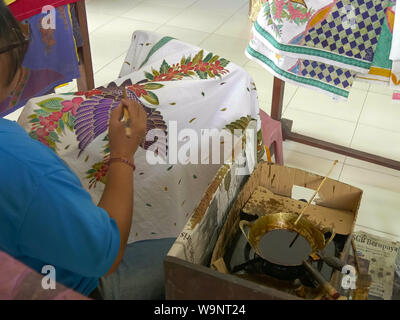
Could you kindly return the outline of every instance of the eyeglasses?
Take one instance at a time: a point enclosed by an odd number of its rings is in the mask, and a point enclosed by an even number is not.
[[[25,36],[21,29],[17,30],[19,29],[12,28],[12,29],[17,36],[17,38],[21,39],[21,40],[8,45],[6,47],[0,48],[0,54],[2,54],[12,50],[21,46],[25,46],[26,49],[30,41],[30,35],[26,36],[26,34]]]

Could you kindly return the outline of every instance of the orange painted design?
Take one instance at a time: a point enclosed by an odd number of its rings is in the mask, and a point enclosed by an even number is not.
[[[372,81],[379,81],[387,84],[387,81],[386,80],[382,80],[378,79],[365,77],[361,76],[357,76],[357,79],[360,79]]]
[[[307,8],[307,6],[304,0],[289,0],[293,3],[296,3],[302,5],[306,8]]]
[[[319,23],[324,20],[329,13],[336,2],[337,1],[333,1],[332,3],[316,12],[312,17],[308,23],[306,30],[308,30],[312,28]]]
[[[387,69],[379,68],[375,67],[371,67],[369,71],[369,74],[372,75],[376,75],[384,77],[390,78],[391,72],[391,70]]]
[[[392,33],[393,33],[393,29],[394,25],[395,14],[392,9],[393,8],[388,8],[386,11],[386,15],[388,26],[391,32]]]
[[[400,79],[397,79],[396,75],[393,73],[392,72],[391,78],[394,85],[400,85]]]

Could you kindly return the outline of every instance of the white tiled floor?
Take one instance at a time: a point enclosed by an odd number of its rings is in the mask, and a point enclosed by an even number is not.
[[[214,51],[246,69],[255,79],[259,96],[260,106],[269,114],[272,97],[272,76],[256,63],[248,60],[243,53],[248,40],[251,24],[247,18],[248,8],[248,0],[87,0],[87,8],[95,75],[96,87],[116,79],[130,42],[130,36],[135,29],[142,29],[156,31]],[[356,82],[351,92],[349,101],[336,103],[328,97],[317,92],[286,84],[284,102],[284,116],[294,120],[295,131],[399,160],[400,156],[400,106],[392,104],[390,96],[393,91],[379,86]],[[357,222],[357,228],[395,239],[400,240],[400,171],[392,170],[293,142],[284,141],[284,157],[287,165],[301,168],[324,175],[329,168],[333,160],[338,159],[339,163],[332,172],[332,177],[361,188],[365,191]],[[60,91],[72,91],[76,89],[76,84],[72,84]]]

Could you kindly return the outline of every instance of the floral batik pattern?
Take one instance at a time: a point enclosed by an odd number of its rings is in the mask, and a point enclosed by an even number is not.
[[[153,91],[163,88],[164,85],[156,82],[181,80],[186,77],[205,79],[219,77],[230,72],[225,68],[229,63],[229,61],[209,52],[204,58],[204,51],[200,50],[193,58],[189,57],[182,57],[181,61],[171,66],[164,60],[158,71],[151,67],[151,73],[146,71],[144,73],[146,78],[132,85],[130,78],[118,87],[113,81],[107,88],[103,87],[87,92],[78,94],[85,95],[88,99],[79,107],[75,128],[79,143],[80,155],[84,150],[88,144],[101,134],[107,130],[110,112],[118,106],[119,102],[123,95],[123,89],[125,86],[129,98],[140,102],[147,113],[147,132],[153,129],[161,129],[167,136],[167,126],[161,113],[154,109],[146,107],[139,99],[142,98],[153,105],[158,105],[159,101],[158,97]],[[98,182],[105,184],[108,169],[109,151],[108,143],[103,150],[104,158],[102,162],[95,163],[87,172],[87,179],[90,179],[89,184],[89,188],[95,188]],[[158,146],[154,151],[156,155],[167,156],[167,143],[163,144],[158,141]],[[143,142],[140,147],[147,150],[156,142],[156,140]],[[104,141],[108,141],[107,135]]]
[[[31,127],[29,134],[32,138],[41,142],[56,152],[57,150],[57,143],[61,143],[59,137],[65,134],[65,130],[74,131],[74,122],[78,107],[85,100],[82,98],[76,97],[71,100],[65,100],[58,97],[54,97],[42,101],[36,104],[41,108],[34,110],[34,114],[29,116]]]

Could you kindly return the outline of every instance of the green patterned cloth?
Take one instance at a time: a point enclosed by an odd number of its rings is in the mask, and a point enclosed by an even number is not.
[[[265,4],[254,24],[252,38],[246,51],[246,55],[259,63],[276,76],[286,81],[306,87],[316,89],[337,98],[347,99],[350,89],[357,74],[367,74],[373,64],[375,51],[382,47],[378,44],[383,30],[382,41],[387,41],[387,36],[385,26],[387,8],[393,5],[388,1],[360,0],[341,0],[337,1],[319,0],[272,0]]]

